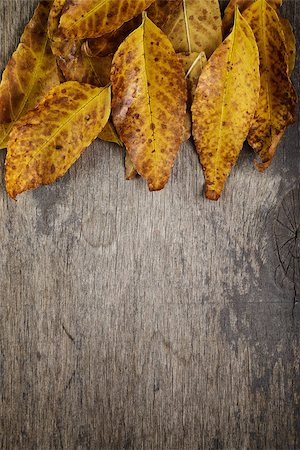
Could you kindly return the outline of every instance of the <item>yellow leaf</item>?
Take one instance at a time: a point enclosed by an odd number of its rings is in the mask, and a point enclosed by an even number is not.
[[[159,190],[163,188],[169,179],[175,159],[182,141],[183,128],[186,109],[186,86],[183,69],[171,44],[167,38],[158,27],[145,17],[141,26],[135,31],[122,43],[114,57],[111,77],[113,88],[113,119],[117,130],[128,151],[133,163],[139,174],[146,179],[150,190]]]
[[[250,125],[254,115],[258,100],[260,87],[259,72],[259,54],[253,33],[246,21],[237,10],[235,23],[232,32],[215,52],[204,68],[199,80],[192,109],[193,121],[193,134],[204,172],[206,184],[206,197],[212,200],[217,200],[220,196],[229,173],[236,162],[248,133]]]
[[[134,179],[138,174],[132,161],[128,153],[129,152],[126,152],[125,161],[126,180],[128,180],[129,181]]]
[[[296,41],[295,34],[294,34],[292,26],[288,19],[282,18],[284,17],[279,16],[279,18],[284,34],[286,47],[288,55],[288,74],[291,75],[293,71],[295,66],[296,56]]]
[[[278,136],[282,135],[287,126],[295,121],[296,109],[296,95],[293,87],[288,75],[288,60],[284,38],[281,25],[276,12],[265,0],[257,0],[244,12],[244,16],[252,28],[256,38],[260,54],[260,64],[261,84],[260,97],[255,116],[252,122],[248,138],[248,142],[260,157],[262,164],[257,166],[262,170],[265,169],[270,165],[276,150],[276,145],[279,141]]]
[[[195,52],[190,54],[188,53],[178,53],[178,57],[183,66],[186,76],[188,88],[190,106],[193,100],[197,86],[199,78],[207,62],[206,56],[204,52],[199,53]]]
[[[104,56],[114,54],[120,45],[126,37],[140,25],[142,20],[141,15],[140,15],[123,24],[121,27],[114,31],[98,38],[90,39],[84,42],[83,49],[86,55],[90,57],[99,56]]]
[[[47,34],[47,23],[50,7],[50,3],[46,2],[41,2],[38,6],[33,17],[27,26],[21,38],[21,42],[9,62],[3,74],[0,89],[0,148],[6,148],[9,134],[15,122],[26,112],[36,106],[38,102],[53,86],[58,85],[60,81],[55,59],[51,52]]]
[[[197,86],[199,78],[207,61],[206,56],[204,52],[198,53],[195,52],[190,54],[188,53],[179,53],[178,57],[183,66],[186,76],[188,91],[188,110],[186,114],[184,136],[183,140],[185,141],[190,139],[192,132],[192,125],[191,114],[190,109],[193,101]]]
[[[238,7],[241,13],[242,13],[256,0],[230,0],[224,12],[224,15],[222,23],[223,36],[226,37],[228,33],[229,33],[233,25],[234,19],[234,15],[236,6]],[[282,4],[282,0],[268,0],[268,2],[274,9],[278,10],[278,9]]]
[[[150,20],[156,24],[161,29],[176,11],[180,6],[182,0],[157,0],[147,9],[147,14]]]
[[[83,39],[100,37],[117,29],[125,23],[140,14],[149,7],[154,0],[128,0],[124,1],[116,0],[75,0],[67,3],[65,10],[60,19],[60,31],[65,37],[70,38]]]
[[[53,88],[34,110],[30,111],[17,122],[10,136],[6,161],[6,185],[9,195],[13,198],[25,191],[36,188],[42,185],[51,183],[66,173],[70,166],[75,162],[101,131],[107,122],[110,114],[110,87],[98,88],[76,82],[66,82],[57,87]]]
[[[115,143],[120,146],[121,146],[122,148],[123,144],[118,135],[113,125],[110,120],[108,122],[102,131],[99,135],[99,139],[104,141],[109,142]]]
[[[66,81],[76,81],[89,84],[100,87],[105,86],[109,83],[112,60],[112,56],[110,55],[103,57],[92,57],[86,54],[85,49],[87,43],[83,43],[79,40],[71,39],[67,40],[60,36],[58,29],[60,18],[67,0],[54,0],[50,13],[48,25],[49,36],[51,37],[51,44],[53,52],[57,58],[58,64]],[[113,142],[121,146],[122,144],[110,120],[98,136],[102,141]]]
[[[169,18],[162,28],[162,29],[169,38],[173,45],[176,52],[188,52],[188,53],[204,51],[209,58],[214,50],[218,47],[222,40],[222,26],[219,2],[218,0],[181,0],[180,5]]]

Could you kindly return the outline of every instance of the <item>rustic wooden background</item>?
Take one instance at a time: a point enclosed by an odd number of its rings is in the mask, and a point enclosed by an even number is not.
[[[246,148],[227,184],[223,197],[217,204],[206,201],[202,195],[203,178],[197,157],[191,145],[185,145],[180,153],[170,184],[162,193],[149,193],[141,178],[129,183],[124,180],[122,152],[117,146],[96,142],[58,184],[23,195],[16,204],[9,199],[1,182],[0,204],[0,444],[2,449],[102,449],[107,450],[300,449],[300,240],[299,123],[288,130],[273,166],[264,176],[256,172],[251,162],[254,155]],[[0,70],[4,67],[36,5],[37,0],[0,0]],[[300,1],[285,0],[284,11],[295,27],[300,43]],[[298,94],[300,80],[298,59],[294,79]],[[5,155],[4,151],[0,157],[2,172]]]

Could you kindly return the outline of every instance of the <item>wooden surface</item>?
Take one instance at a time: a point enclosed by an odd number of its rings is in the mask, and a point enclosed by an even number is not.
[[[251,151],[246,148],[227,184],[223,197],[217,204],[206,201],[202,195],[203,178],[197,157],[191,145],[185,145],[178,158],[170,184],[162,193],[149,193],[143,180],[124,181],[122,152],[116,146],[96,142],[58,184],[22,195],[17,203],[9,201],[2,183],[0,197],[0,445],[2,449],[196,450],[201,449],[300,449],[300,304],[300,250],[299,123],[288,130],[273,166],[264,176],[254,170]],[[4,67],[33,11],[37,0],[0,0],[0,69]],[[300,1],[286,0],[284,12],[297,28],[297,37],[300,44]],[[299,58],[293,80],[299,93]],[[0,158],[2,172],[5,153]]]

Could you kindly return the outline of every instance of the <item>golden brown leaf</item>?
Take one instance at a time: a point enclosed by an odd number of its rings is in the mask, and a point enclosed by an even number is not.
[[[204,68],[199,80],[192,109],[193,121],[193,134],[204,172],[206,184],[206,198],[216,201],[220,196],[229,173],[236,162],[248,133],[250,125],[254,115],[258,100],[260,87],[259,72],[259,55],[254,35],[249,25],[237,10],[235,24],[232,32],[214,53]]]
[[[110,113],[110,87],[102,88],[93,87],[89,85],[76,82],[66,82],[52,89],[34,110],[30,111],[17,122],[10,136],[6,161],[6,185],[9,195],[14,199],[23,192],[53,182],[64,174],[97,136],[106,124]]]
[[[41,1],[38,6],[33,17],[27,26],[21,38],[21,42],[9,62],[3,74],[0,89],[0,148],[6,148],[9,134],[14,124],[24,113],[36,106],[38,102],[53,86],[58,85],[60,81],[55,59],[51,52],[47,34],[47,24],[50,7],[49,1]]]
[[[157,0],[147,9],[147,14],[150,20],[156,24],[161,29],[176,11],[177,9],[177,13],[181,3],[181,0]]]
[[[117,130],[128,151],[133,163],[139,174],[147,180],[150,190],[159,190],[163,188],[169,179],[175,159],[181,143],[186,109],[186,86],[183,69],[168,39],[156,25],[149,19],[145,17],[141,26],[135,31],[122,43],[114,57],[111,79],[113,86],[113,119]]]
[[[183,140],[185,141],[190,139],[192,132],[192,122],[190,109],[193,101],[197,86],[199,78],[207,61],[206,56],[204,52],[198,53],[195,52],[190,54],[188,53],[179,53],[178,57],[183,66],[186,76],[188,91],[188,110],[186,114],[184,136]]]
[[[291,75],[293,71],[295,66],[296,56],[296,40],[291,23],[290,24],[289,20],[284,18],[279,15],[279,19],[284,33],[286,47],[288,55],[288,74]]]
[[[96,56],[104,56],[114,54],[118,48],[125,38],[139,26],[141,26],[142,16],[140,15],[123,24],[121,27],[114,31],[98,38],[93,39],[89,39],[84,43],[83,48],[86,55],[91,57]]]
[[[126,22],[139,15],[151,5],[154,0],[128,0],[124,1],[116,0],[67,0],[66,6],[60,20],[60,30],[61,34],[68,38],[82,39],[95,38],[100,37],[121,27]]]
[[[163,26],[162,29],[169,38],[173,45],[176,52],[188,52],[188,53],[204,51],[209,58],[214,50],[218,47],[222,40],[222,26],[219,2],[218,0],[181,0],[180,5],[169,18]]]
[[[230,31],[233,25],[235,9],[237,6],[242,14],[255,0],[230,0],[224,12],[224,15],[222,23],[223,36],[226,37]],[[268,0],[268,2],[274,9],[278,10],[278,9],[282,4],[282,0]]]
[[[276,12],[265,0],[257,0],[244,12],[244,16],[252,28],[256,38],[260,54],[260,64],[261,88],[259,101],[255,116],[252,122],[248,138],[249,143],[259,156],[262,162],[258,167],[262,170],[266,169],[270,164],[273,158],[276,148],[275,143],[279,142],[278,137],[283,133],[287,126],[295,121],[296,109],[296,95],[288,74],[288,60],[284,38],[281,25]]]
[[[126,180],[128,180],[129,181],[134,179],[138,174],[132,161],[127,151],[126,152],[125,160],[125,164]]]

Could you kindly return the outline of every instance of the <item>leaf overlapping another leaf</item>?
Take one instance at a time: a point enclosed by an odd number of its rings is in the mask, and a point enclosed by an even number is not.
[[[58,64],[66,81],[77,81],[83,83],[87,83],[99,87],[106,86],[110,80],[110,74],[112,59],[112,55],[108,55],[104,57],[89,57],[83,50],[82,45],[82,41],[73,39],[67,39],[59,34],[59,26],[60,18],[66,4],[66,0],[54,0],[50,13],[48,25],[49,35],[51,38],[51,44],[52,50],[57,59]],[[121,146],[122,144],[114,128],[113,124],[109,121],[99,136],[99,138],[106,141],[115,143]]]
[[[235,9],[237,6],[242,14],[255,0],[229,0],[229,2],[226,8],[225,7],[224,16],[222,21],[222,25],[223,35],[225,38],[230,31],[232,27],[234,22]],[[283,0],[268,0],[268,2],[274,9],[278,10],[278,9],[282,4]]]
[[[67,2],[60,20],[59,30],[61,34],[69,38],[81,39],[96,38],[116,30],[126,22],[139,15],[151,5],[154,0],[126,0],[126,2],[118,0],[73,0]]]
[[[296,94],[288,74],[288,57],[281,24],[276,11],[264,0],[257,0],[244,12],[244,16],[252,28],[255,35],[259,50],[260,56],[260,69],[261,87],[259,100],[254,119],[251,124],[251,128],[248,137],[248,141],[251,146],[258,154],[262,162],[255,164],[257,168],[262,171],[269,167],[276,151],[276,148],[282,136],[288,125],[294,123],[296,116],[296,105],[297,101]]]
[[[236,162],[248,133],[256,108],[260,90],[259,67],[259,55],[254,35],[250,27],[240,13],[236,10],[236,20],[232,32],[211,57],[208,63],[204,68],[199,80],[192,109],[193,121],[193,134],[204,172],[206,184],[206,197],[212,200],[217,200],[220,196],[225,182],[233,166]]]
[[[160,190],[165,186],[168,180],[178,151],[181,143],[186,109],[186,86],[183,69],[169,41],[159,28],[154,25],[149,18],[145,17],[142,25],[123,42],[114,57],[111,77],[113,89],[113,119],[117,130],[128,151],[130,157],[138,173],[146,179],[150,190]]]
[[[9,195],[14,199],[23,192],[53,182],[65,173],[103,129],[108,120],[110,113],[110,87],[99,88],[76,82],[66,82],[52,89],[34,110],[30,111],[17,122],[10,136],[6,161],[6,185]]]
[[[38,6],[33,17],[27,26],[21,38],[21,42],[9,62],[3,74],[0,89],[0,148],[6,148],[9,134],[14,124],[20,117],[23,114],[34,107],[52,87],[60,83],[59,75],[54,57],[51,52],[47,32],[47,22],[51,4],[47,1],[42,1]]]
[[[175,8],[173,13],[162,27],[162,29],[172,43],[176,52],[186,52],[190,53],[195,52],[199,53],[204,51],[209,58],[214,50],[218,47],[222,40],[222,26],[220,8],[218,0],[181,0],[179,7]]]

